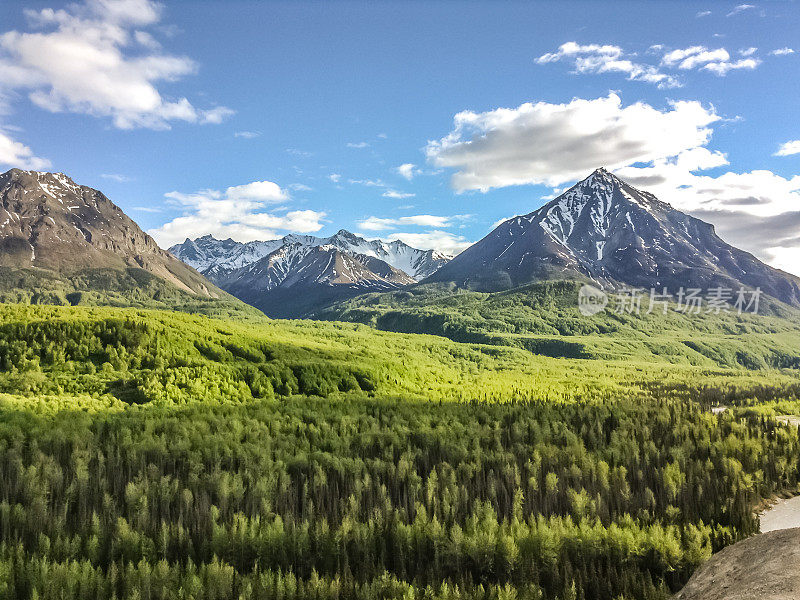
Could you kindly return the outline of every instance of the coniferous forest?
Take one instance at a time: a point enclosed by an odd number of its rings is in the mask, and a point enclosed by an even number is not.
[[[128,309],[5,305],[0,314],[0,598],[72,599],[253,598],[276,599],[665,599],[682,586],[694,570],[713,553],[760,530],[754,508],[764,499],[799,488],[800,444],[797,430],[774,417],[797,409],[799,383],[793,368],[751,369],[633,360],[605,361],[541,356],[521,348],[459,343],[440,337],[378,332],[363,325],[259,320],[249,315],[227,321],[185,314]]]

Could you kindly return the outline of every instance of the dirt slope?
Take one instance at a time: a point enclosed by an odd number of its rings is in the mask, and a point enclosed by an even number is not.
[[[674,596],[672,600],[800,600],[800,528],[768,532],[740,542],[717,553],[695,573],[681,592]]]

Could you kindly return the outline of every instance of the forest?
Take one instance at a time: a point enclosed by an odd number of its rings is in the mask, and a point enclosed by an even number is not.
[[[709,358],[694,364],[640,355],[614,360],[546,356],[520,347],[455,342],[446,337],[378,331],[362,324],[304,321],[271,321],[246,315],[227,318],[129,308],[2,305],[0,317],[0,598],[105,599],[219,598],[316,599],[632,600],[669,598],[711,553],[759,531],[754,508],[767,498],[799,490],[800,435],[775,417],[799,409],[800,379],[792,366],[747,367]],[[791,331],[791,320],[751,323],[754,340],[770,327]]]

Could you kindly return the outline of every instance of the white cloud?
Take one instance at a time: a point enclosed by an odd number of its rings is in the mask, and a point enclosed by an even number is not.
[[[762,61],[758,59],[748,58],[732,62],[721,62],[709,63],[703,66],[702,69],[710,71],[719,76],[725,76],[730,70],[746,69],[751,70],[756,68]]]
[[[516,185],[541,183],[553,186],[584,176],[599,166],[615,169],[636,162],[647,162],[674,156],[685,150],[705,146],[711,135],[710,124],[720,119],[711,106],[707,108],[695,101],[674,102],[663,111],[641,102],[625,106],[616,94],[592,100],[574,99],[567,104],[527,103],[515,108],[501,108],[481,113],[465,111],[454,116],[454,130],[441,140],[428,142],[427,157],[436,166],[457,169],[450,182],[457,191],[480,190]]]
[[[758,49],[753,47],[740,51],[741,55],[747,57],[733,62],[729,52],[723,48],[710,49],[704,46],[697,45],[681,49],[676,49],[666,53],[661,60],[663,65],[684,70],[700,69],[709,71],[719,76],[725,76],[730,70],[747,69],[754,69],[761,64],[762,60],[752,57]]]
[[[442,228],[443,227],[449,227],[470,218],[470,215],[463,215],[441,216],[422,214],[424,215],[412,215],[395,218],[383,218],[371,216],[356,223],[361,230],[381,231],[388,230],[398,226],[416,226]]]
[[[153,36],[142,29],[157,24],[161,16],[161,5],[149,0],[87,0],[82,4],[72,4],[63,10],[25,11],[34,29],[30,32],[8,31],[0,35],[0,95],[26,91],[29,99],[40,108],[53,112],[72,112],[110,118],[115,126],[122,129],[141,128],[168,129],[172,120],[194,123],[219,123],[234,112],[224,107],[200,109],[193,106],[186,97],[170,98],[163,96],[156,86],[159,82],[173,82],[196,71],[197,66],[190,58],[161,53]]]
[[[337,183],[341,180],[341,175],[336,173],[331,173],[328,177],[333,183]]]
[[[439,230],[415,233],[393,233],[383,238],[389,241],[400,240],[412,247],[426,250],[429,249],[434,249],[447,254],[456,255],[473,244],[462,236]]]
[[[664,52],[659,64],[646,64],[650,57],[665,50],[662,44],[651,45],[643,59],[633,60],[635,53],[627,53],[619,46],[607,44],[603,45],[596,44],[582,45],[575,42],[567,42],[559,47],[558,51],[542,55],[535,60],[539,65],[559,61],[567,61],[574,64],[576,73],[608,73],[617,72],[627,74],[629,80],[643,81],[656,84],[661,88],[682,87],[682,80],[666,71],[673,70],[684,71],[702,69],[724,77],[730,70],[745,69],[754,69],[762,63],[761,59],[755,57],[758,48],[752,47],[739,50],[742,59],[733,62],[730,52],[724,48],[711,49],[701,45],[675,49]]]
[[[130,182],[131,178],[127,176],[119,174],[115,174],[101,174],[100,177],[106,179],[114,181],[121,183]]]
[[[706,11],[701,11],[696,14],[696,18],[701,18],[712,15],[712,11],[708,10],[704,10]]]
[[[163,248],[185,240],[208,234],[223,239],[229,237],[243,242],[260,239],[274,239],[281,236],[278,232],[312,233],[321,230],[326,213],[312,210],[297,210],[285,212],[277,209],[270,213],[264,209],[273,202],[288,199],[288,194],[273,182],[260,181],[243,185],[230,187],[224,192],[213,190],[205,190],[191,194],[172,192],[165,194],[168,203],[178,206],[183,214],[149,232]]]
[[[0,130],[0,165],[25,169],[38,170],[49,168],[51,164],[49,160],[36,156],[32,149],[20,142],[16,141]]]
[[[350,142],[345,145],[349,148],[354,148],[359,149],[369,147],[370,144],[366,142],[362,141],[363,142],[358,142],[356,143]]]
[[[775,156],[787,156],[796,154],[800,154],[800,140],[794,140],[783,143],[775,154]]]
[[[395,168],[397,173],[409,181],[412,180],[415,175],[419,174],[419,170],[416,169],[416,165],[411,163],[405,163]]]
[[[656,66],[632,62],[618,45],[581,45],[575,42],[568,42],[561,45],[557,52],[544,54],[536,59],[537,64],[543,64],[565,60],[572,62],[577,73],[604,73],[617,72],[625,74],[629,80],[640,81],[657,84],[661,88],[679,87],[680,83],[677,79],[660,71]]]
[[[314,155],[314,153],[298,149],[293,148],[287,148],[286,152],[291,155],[303,158],[308,158]]]
[[[239,131],[234,133],[234,137],[238,138],[249,139],[253,139],[261,136],[261,132],[251,131]]]
[[[748,10],[754,9],[756,5],[746,4],[738,5],[729,13],[725,16],[730,17],[736,15]]]
[[[251,183],[227,188],[225,193],[227,198],[233,200],[253,200],[259,202],[280,202],[288,199],[289,195],[275,183],[270,181],[257,181]]]
[[[789,55],[794,53],[793,49],[788,47],[784,47],[782,48],[776,49],[770,52],[770,55],[777,56],[782,56]]]
[[[313,191],[311,190],[314,189],[307,185],[300,183],[294,183],[287,186],[290,189],[294,191]]]
[[[387,187],[386,183],[379,179],[375,180],[369,179],[349,179],[348,183],[356,185],[362,185],[368,187],[376,187],[385,188]]]
[[[396,199],[404,199],[413,197],[416,195],[413,193],[407,193],[401,192],[394,190],[389,189],[382,194],[384,197]]]
[[[663,64],[676,67],[684,70],[693,69],[699,66],[710,62],[727,61],[730,59],[730,55],[724,48],[720,48],[711,50],[703,46],[694,46],[683,49],[676,49],[665,54],[662,60]]]

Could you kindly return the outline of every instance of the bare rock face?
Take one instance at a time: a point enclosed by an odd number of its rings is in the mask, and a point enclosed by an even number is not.
[[[220,292],[203,277],[164,250],[118,207],[99,191],[76,183],[64,174],[12,169],[0,176],[0,266],[16,269],[40,268],[60,274],[70,275],[86,269],[109,268],[116,269],[139,268],[164,279],[183,291],[202,297],[216,298]]]
[[[774,531],[758,535],[723,549],[697,570],[683,589],[672,600],[797,600],[800,596],[800,528]]]
[[[505,221],[484,238],[460,254],[428,278],[426,282],[454,282],[459,286],[484,291],[497,291],[547,279],[590,279],[603,286],[625,285],[650,289],[667,287],[673,294],[681,287],[761,288],[764,293],[793,306],[800,306],[800,279],[770,267],[749,254],[726,243],[717,236],[712,225],[681,212],[647,192],[638,190],[605,170],[598,169],[588,177],[534,212]]]

